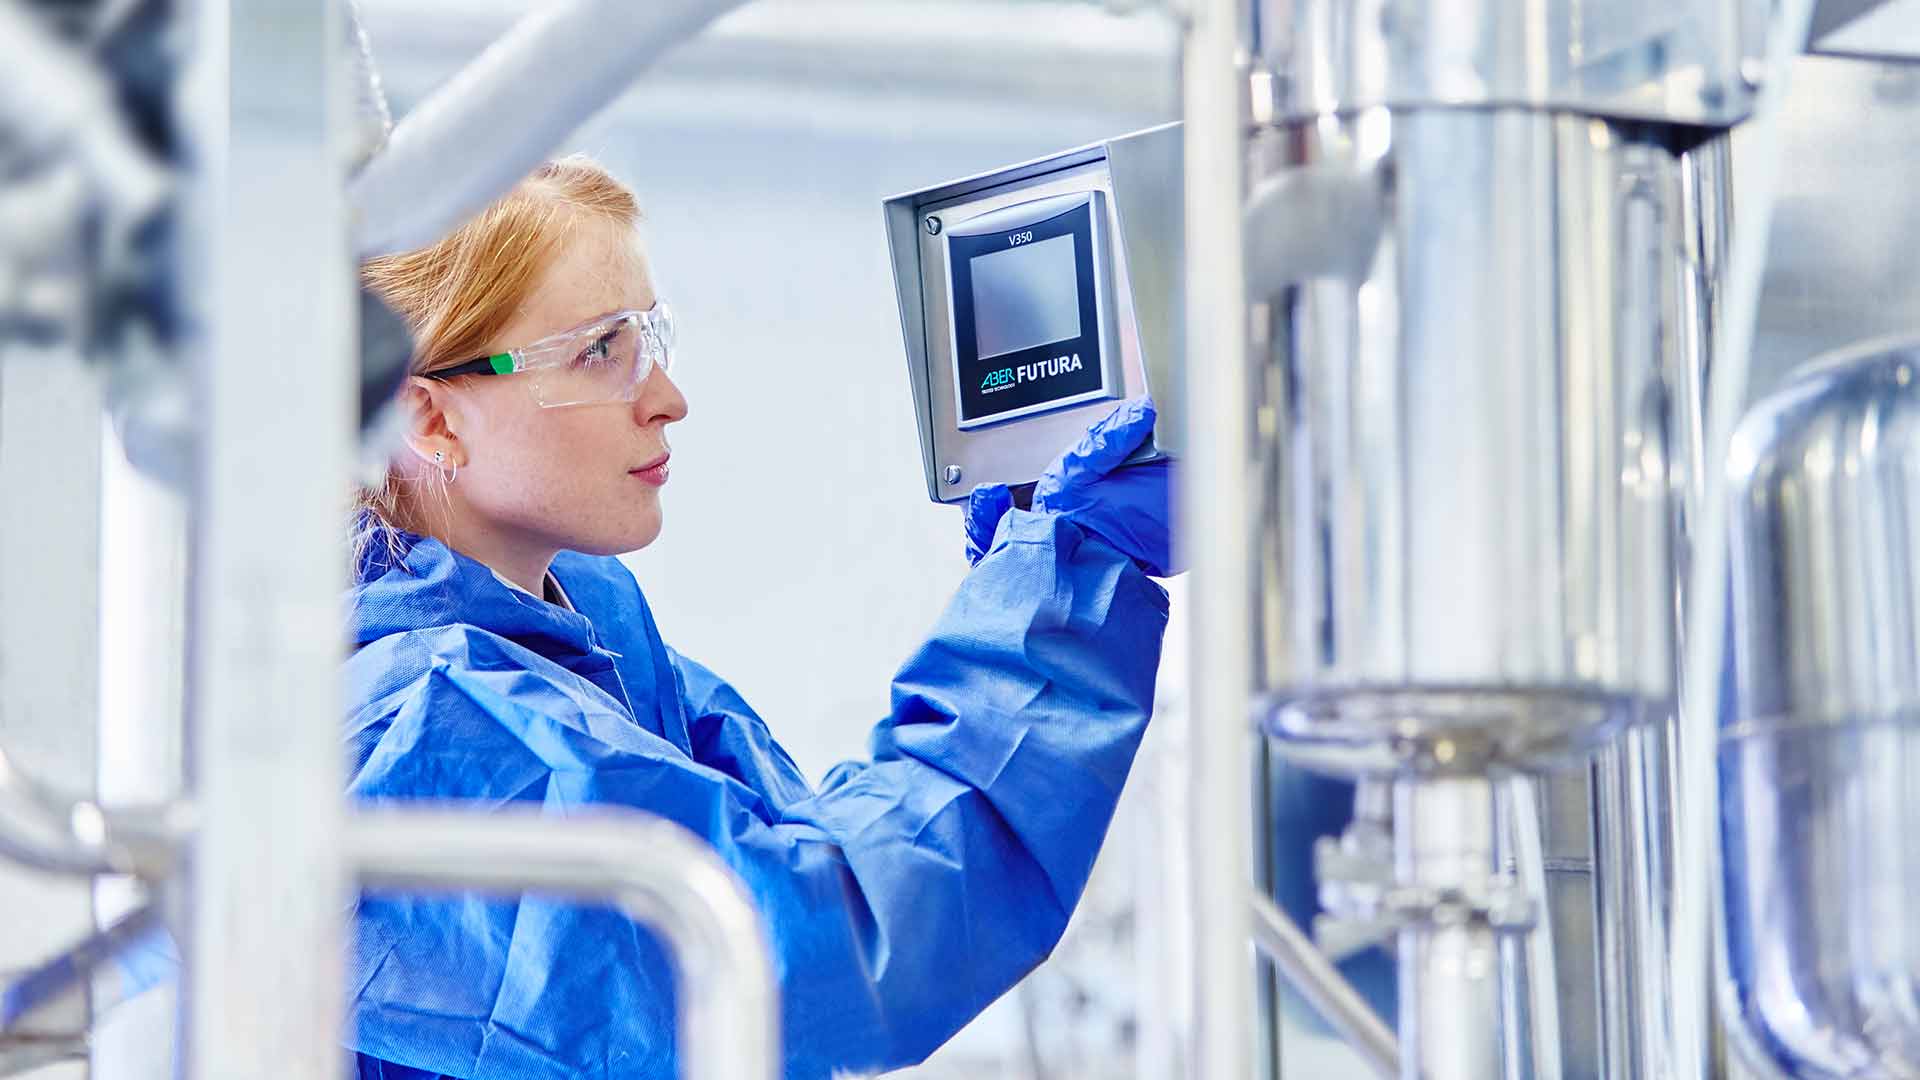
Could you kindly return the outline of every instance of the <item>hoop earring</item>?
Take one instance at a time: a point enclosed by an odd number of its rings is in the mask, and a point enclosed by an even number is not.
[[[446,483],[450,484],[457,480],[459,467],[456,462],[450,472],[444,468],[445,454],[444,450],[435,450],[434,455],[435,466],[440,466]]]

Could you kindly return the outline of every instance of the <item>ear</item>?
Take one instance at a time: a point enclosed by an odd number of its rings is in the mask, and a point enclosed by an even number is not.
[[[410,378],[401,393],[401,407],[406,418],[405,444],[421,462],[434,467],[459,467],[465,464],[465,450],[457,434],[457,407],[451,387],[446,382],[416,376]]]

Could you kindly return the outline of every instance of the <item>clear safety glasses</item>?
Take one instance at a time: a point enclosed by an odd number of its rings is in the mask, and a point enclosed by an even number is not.
[[[649,310],[617,312],[507,352],[424,373],[427,377],[443,380],[466,375],[526,374],[537,404],[545,408],[633,401],[654,367],[670,371],[675,337],[673,318],[665,301],[657,301]]]

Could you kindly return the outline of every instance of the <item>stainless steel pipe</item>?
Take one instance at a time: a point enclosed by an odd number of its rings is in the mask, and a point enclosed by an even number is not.
[[[1187,447],[1178,542],[1181,556],[1191,567],[1187,872],[1194,898],[1187,991],[1194,1028],[1187,1050],[1187,1077],[1251,1077],[1253,961],[1250,944],[1249,899],[1253,892],[1250,766],[1249,575],[1250,478],[1246,302],[1241,105],[1244,86],[1236,59],[1243,30],[1238,0],[1195,0],[1183,40],[1185,287],[1185,426]]]
[[[1428,911],[1412,917],[1400,933],[1400,1003],[1403,1043],[1402,1080],[1487,1080],[1504,1074],[1500,1025],[1503,1016],[1496,934],[1479,903],[1496,876],[1494,802],[1491,782],[1478,776],[1399,780],[1394,784],[1396,880],[1402,888],[1430,891],[1434,902]]]
[[[131,872],[155,881],[170,873],[188,833],[188,812],[184,806],[109,809],[91,800],[72,797],[53,791],[19,770],[0,747],[0,859],[50,873],[84,876]]]
[[[741,0],[566,0],[539,6],[403,120],[392,132],[384,148],[351,182],[348,199],[357,211],[353,246],[362,259],[431,244],[506,191],[546,158],[557,142],[616,98],[649,65]]]
[[[407,891],[455,889],[507,893],[535,891],[605,899],[656,933],[673,959],[677,981],[682,1075],[690,1080],[775,1080],[781,1073],[778,1002],[768,945],[759,915],[741,884],[705,843],[673,823],[631,812],[604,811],[560,821],[527,814],[378,809],[350,817],[343,846],[364,888]]]
[[[1255,893],[1252,899],[1252,924],[1255,943],[1328,1024],[1344,1037],[1379,1077],[1389,1080],[1401,1074],[1400,1058],[1396,1039],[1392,1032],[1327,957],[1294,922],[1267,897]]]

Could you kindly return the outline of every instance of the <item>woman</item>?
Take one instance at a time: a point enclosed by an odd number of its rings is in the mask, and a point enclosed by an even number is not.
[[[594,163],[576,157],[547,165],[471,223],[431,248],[371,262],[365,278],[416,330],[415,376],[403,391],[408,435],[382,489],[362,493],[347,675],[353,794],[362,800],[451,799],[538,805],[558,815],[595,802],[638,807],[701,833],[740,876],[768,921],[781,990],[788,1077],[809,1078],[916,1063],[1040,961],[1053,948],[1080,894],[1148,718],[1167,598],[1142,569],[1167,570],[1164,466],[1115,468],[1152,428],[1150,405],[1123,405],[1046,475],[1031,511],[1012,510],[1005,488],[982,489],[968,509],[969,554],[978,562],[928,641],[900,668],[868,762],[844,764],[813,789],[746,702],[718,676],[666,647],[633,577],[611,556],[645,547],[659,534],[669,455],[666,429],[688,411],[668,372],[672,327],[637,240],[635,198]],[[670,969],[652,941],[615,913],[546,900],[367,896],[360,902],[349,974],[352,1043],[364,1078],[650,1078],[674,1075]]]

